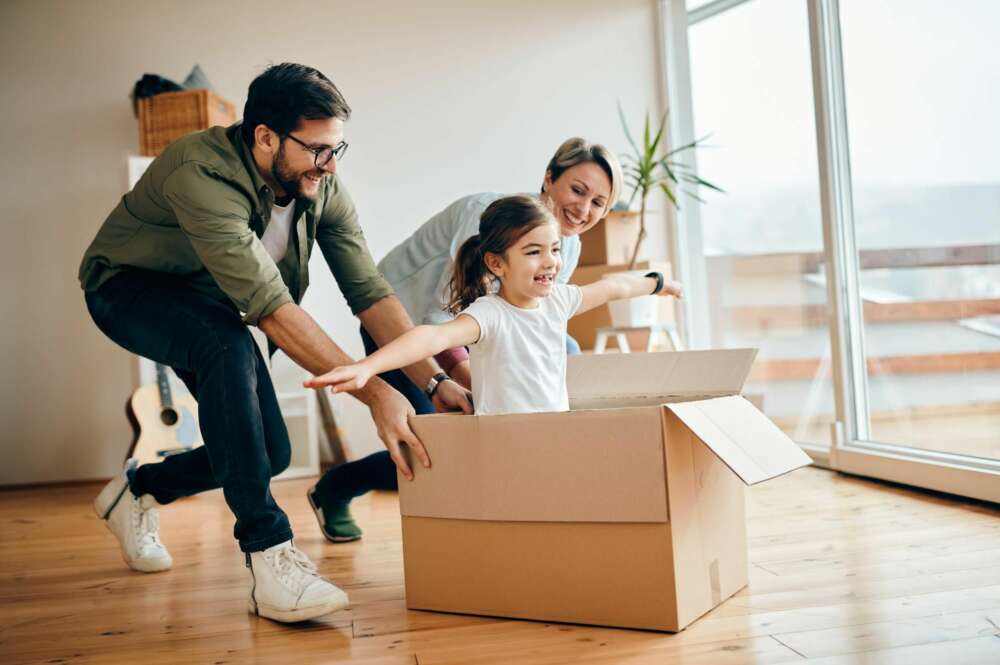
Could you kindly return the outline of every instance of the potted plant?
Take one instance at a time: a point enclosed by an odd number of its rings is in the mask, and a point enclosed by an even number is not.
[[[699,177],[689,165],[677,161],[673,158],[679,153],[699,147],[708,136],[699,139],[661,154],[660,147],[666,126],[667,112],[664,112],[655,131],[650,127],[649,114],[645,114],[641,146],[634,140],[619,101],[618,111],[624,132],[633,152],[623,155],[622,165],[626,184],[632,191],[627,205],[630,210],[635,200],[639,197],[639,230],[629,263],[630,271],[635,266],[640,248],[647,234],[645,220],[648,196],[655,188],[659,188],[675,208],[680,209],[675,189],[681,188],[682,183],[704,186],[719,192],[724,192],[719,187]],[[704,201],[691,191],[683,190],[686,194],[699,201]]]
[[[684,183],[703,186],[722,192],[720,188],[698,176],[691,167],[674,159],[678,153],[698,147],[707,137],[702,138],[664,153],[659,149],[665,133],[667,113],[663,114],[656,128],[651,127],[648,112],[645,114],[641,144],[637,143],[629,130],[625,116],[619,101],[618,111],[624,132],[633,152],[623,156],[622,163],[626,183],[631,189],[631,194],[625,208],[630,210],[638,196],[639,202],[639,229],[630,256],[627,271],[642,275],[646,271],[635,271],[639,252],[646,235],[646,217],[648,196],[655,188],[659,188],[673,205],[679,209],[676,190]],[[613,302],[608,304],[612,325],[621,328],[645,327],[656,324],[659,319],[660,302],[657,296],[646,296],[638,298]],[[696,193],[684,190],[686,194],[700,201]]]

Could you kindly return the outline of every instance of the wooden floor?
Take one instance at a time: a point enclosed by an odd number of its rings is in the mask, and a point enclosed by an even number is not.
[[[318,562],[320,570],[350,593],[352,609],[300,626],[284,626],[246,613],[247,572],[231,536],[232,520],[218,491],[182,501],[162,510],[162,535],[175,559],[173,571],[152,575],[130,572],[120,560],[116,543],[89,508],[97,487],[83,486],[1,492],[0,497],[0,663],[390,663],[421,665],[483,663],[526,664],[597,663],[728,665],[750,663],[1000,665],[1000,512],[991,508],[807,468],[750,490],[750,586],[678,635],[406,611],[404,599],[398,505],[394,494],[372,494],[356,503],[355,515],[367,531],[363,542],[334,546],[323,541],[304,497],[306,480],[274,484],[275,495],[289,513],[298,534],[297,544]]]

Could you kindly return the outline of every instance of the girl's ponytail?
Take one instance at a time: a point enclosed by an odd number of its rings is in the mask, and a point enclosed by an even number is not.
[[[478,298],[488,293],[489,282],[492,277],[485,265],[480,245],[483,237],[477,233],[464,242],[460,247],[455,258],[453,273],[449,286],[450,292],[447,310],[455,316]]]

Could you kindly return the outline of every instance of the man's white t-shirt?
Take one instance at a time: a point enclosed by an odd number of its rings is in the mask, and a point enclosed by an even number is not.
[[[284,258],[287,252],[291,228],[291,223],[295,207],[294,200],[286,206],[273,205],[270,220],[261,239],[266,250],[276,264]]]
[[[569,407],[566,380],[567,351],[565,341],[568,321],[576,312],[582,300],[582,292],[577,285],[555,284],[549,296],[542,298],[536,309],[520,309],[495,294],[480,297],[460,314],[473,317],[478,323],[481,331],[479,340],[469,348],[475,414],[480,415],[553,411],[567,411]]]

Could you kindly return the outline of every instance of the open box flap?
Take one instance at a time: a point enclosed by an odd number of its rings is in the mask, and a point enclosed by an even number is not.
[[[668,404],[663,407],[669,409],[735,473],[748,485],[752,485],[812,463],[808,455],[770,420],[740,395],[713,399]]]
[[[663,403],[738,394],[741,390],[757,353],[757,349],[721,349],[717,350],[624,354],[585,354],[569,356],[567,370],[567,384],[571,409],[610,408],[620,406],[658,405]]]

